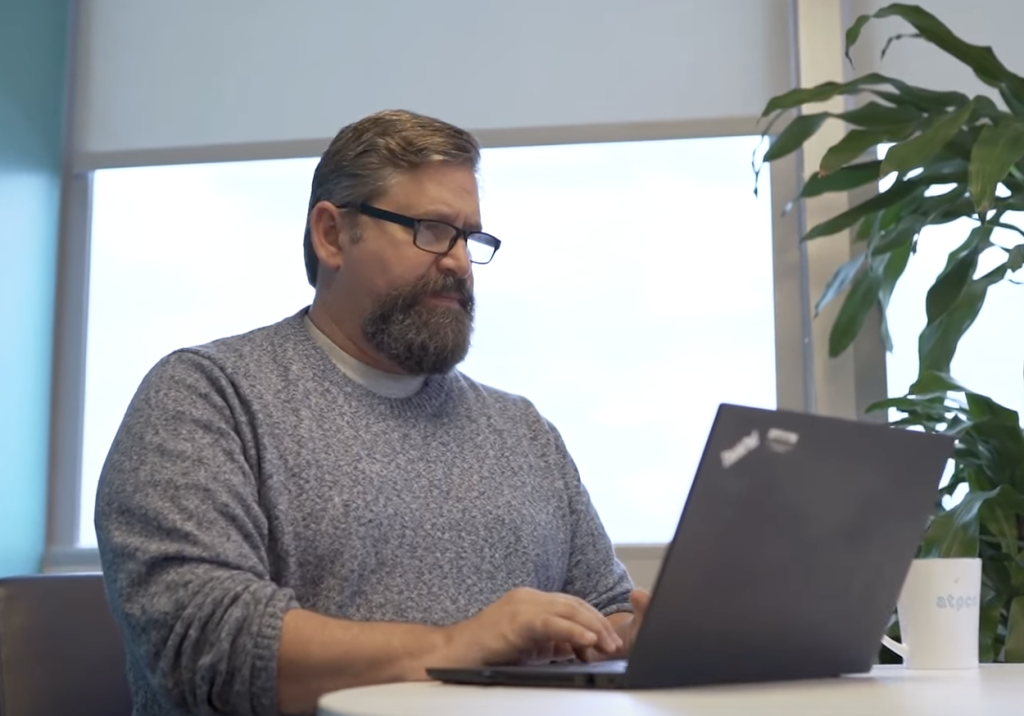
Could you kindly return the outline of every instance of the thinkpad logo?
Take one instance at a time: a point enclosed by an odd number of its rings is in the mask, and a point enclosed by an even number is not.
[[[788,452],[794,448],[799,440],[799,436],[797,433],[777,428],[772,428],[767,431],[766,440],[767,444],[770,450],[779,453],[784,453]]]
[[[759,431],[755,430],[738,441],[734,446],[725,450],[720,453],[722,464],[724,468],[729,468],[745,457],[751,452],[760,446],[760,436]]]

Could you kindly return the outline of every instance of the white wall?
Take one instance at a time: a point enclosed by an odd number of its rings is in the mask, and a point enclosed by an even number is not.
[[[381,108],[404,107],[444,118],[474,130],[623,125],[755,117],[770,96],[790,87],[789,0],[319,0],[174,0],[82,0],[75,69],[74,152],[79,169],[121,162],[119,154],[238,144],[326,141],[346,122]]]
[[[884,60],[879,60],[881,51],[890,35],[913,32],[913,28],[899,18],[887,18],[880,20],[872,20],[865,29],[854,57],[857,72],[877,71],[903,79],[913,84],[940,90],[953,89],[973,94],[995,92],[979,81],[968,68],[928,43],[914,39],[902,40],[892,45]],[[1012,71],[1024,76],[1024,0],[917,0],[917,4],[935,15],[962,39],[973,44],[992,46],[999,58]],[[851,21],[860,14],[872,13],[889,4],[889,0],[850,0]]]

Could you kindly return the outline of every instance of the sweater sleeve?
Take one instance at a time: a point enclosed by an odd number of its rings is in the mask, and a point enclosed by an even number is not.
[[[617,558],[610,539],[592,503],[575,465],[557,429],[548,422],[548,427],[553,437],[556,465],[564,478],[568,495],[571,535],[569,564],[563,591],[585,600],[605,615],[632,610],[629,599],[633,584],[625,568]]]
[[[259,716],[276,714],[276,665],[283,613],[297,606],[293,593],[271,581],[268,554],[268,524],[259,504],[259,488],[253,467],[257,462],[244,408],[227,377],[207,358],[195,352],[180,352],[163,359],[143,381],[129,407],[109,453],[100,478],[95,515],[98,544],[111,607],[119,623],[129,656],[166,701],[167,710],[181,710],[195,715],[232,714]]]

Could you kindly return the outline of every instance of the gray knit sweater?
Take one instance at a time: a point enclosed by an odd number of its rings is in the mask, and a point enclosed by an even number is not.
[[[302,312],[277,324],[165,357],[143,381],[115,438],[100,479],[95,520],[110,603],[124,636],[136,715],[275,713],[276,658],[283,613],[296,606],[346,619],[447,624],[466,619],[516,586],[576,594],[607,614],[628,609],[629,578],[616,557],[559,434],[527,400],[478,384],[459,372],[429,378],[419,392],[407,399],[382,398],[347,378],[307,333]]]

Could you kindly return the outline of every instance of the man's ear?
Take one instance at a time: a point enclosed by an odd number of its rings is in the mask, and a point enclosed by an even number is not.
[[[308,220],[311,243],[321,267],[335,271],[339,270],[343,264],[345,251],[351,243],[350,232],[339,208],[327,201],[321,201],[314,205],[310,212]]]

